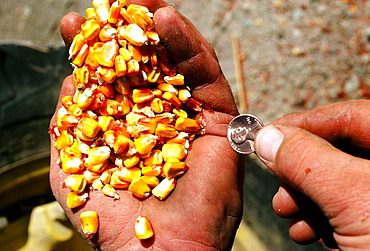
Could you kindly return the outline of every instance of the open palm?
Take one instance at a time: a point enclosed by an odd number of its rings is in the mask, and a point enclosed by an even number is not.
[[[77,209],[69,209],[66,205],[66,198],[69,190],[61,185],[66,176],[56,163],[58,152],[52,146],[51,153],[51,166],[50,179],[53,192],[56,198],[65,210],[72,223],[81,231],[79,224],[79,212],[87,210],[95,210],[99,216],[99,231],[91,241],[93,246],[102,250],[143,250],[149,248],[155,250],[226,250],[231,249],[236,230],[240,222],[242,214],[242,194],[243,172],[239,157],[230,147],[225,136],[228,122],[238,113],[228,84],[221,70],[212,47],[199,33],[192,24],[164,1],[136,0],[138,1],[127,1],[127,4],[133,3],[147,6],[154,13],[155,28],[168,52],[176,65],[177,71],[185,76],[186,84],[190,86],[193,91],[193,96],[209,108],[202,116],[205,123],[206,133],[194,141],[185,161],[189,167],[189,171],[179,179],[176,187],[172,194],[164,201],[160,201],[152,196],[143,200],[138,199],[126,190],[118,190],[120,200],[114,200],[97,191],[90,191],[89,199],[85,205]],[[61,20],[61,33],[68,47],[84,19],[76,14],[69,14]],[[134,226],[135,219],[140,215],[147,216],[152,223],[155,234],[153,238],[146,240],[139,240],[135,237]],[[74,94],[74,88],[71,77],[67,77],[64,81],[60,97]],[[56,119],[52,118],[51,125],[55,124]]]

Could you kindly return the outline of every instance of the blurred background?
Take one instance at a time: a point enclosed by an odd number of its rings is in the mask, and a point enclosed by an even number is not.
[[[266,124],[286,114],[305,110],[332,103],[354,99],[370,99],[370,0],[265,0],[261,1],[241,0],[170,0],[180,11],[193,22],[214,47],[224,72],[231,85],[241,112],[254,113]],[[15,0],[0,2],[0,196],[0,250],[92,250],[80,236],[73,230],[63,212],[55,202],[50,190],[48,181],[49,163],[49,147],[48,124],[54,110],[62,80],[73,71],[67,59],[67,53],[59,33],[59,21],[62,16],[72,11],[84,14],[86,8],[91,6],[91,0]],[[327,250],[319,243],[306,246],[299,246],[292,242],[287,233],[289,221],[280,219],[272,211],[271,200],[280,183],[259,161],[255,156],[247,156],[246,164],[244,217],[235,242],[234,251],[265,250]]]

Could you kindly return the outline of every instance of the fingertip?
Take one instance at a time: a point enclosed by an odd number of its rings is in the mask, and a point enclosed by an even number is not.
[[[283,186],[280,186],[278,191],[273,198],[272,203],[273,208],[276,214],[280,217],[286,219],[288,219],[296,217],[300,211],[296,201],[295,200],[296,195],[292,195],[292,190],[294,189],[287,190],[286,186],[282,185]]]
[[[85,20],[85,18],[76,13],[72,12],[64,16],[60,21],[60,32],[66,46],[67,46],[68,49],[72,43],[74,36],[78,34],[78,33],[81,29],[81,26]]]
[[[263,127],[256,136],[255,141],[255,145],[256,153],[265,163],[269,163],[268,167],[273,171],[273,166],[275,159],[277,153],[284,138],[284,136],[283,132],[276,127],[271,125]]]
[[[291,223],[289,227],[289,234],[292,240],[298,244],[305,245],[313,243],[319,240],[320,238],[315,232],[313,228],[310,223],[306,220],[301,218],[295,218]]]

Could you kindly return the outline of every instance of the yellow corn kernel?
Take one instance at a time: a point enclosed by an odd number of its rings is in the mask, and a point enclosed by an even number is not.
[[[167,140],[166,143],[171,144],[171,143],[180,144],[184,145],[185,144],[188,142],[189,134],[185,132],[179,132],[179,134],[175,137]]]
[[[149,153],[156,144],[156,138],[154,135],[148,134],[143,136],[142,136],[134,140],[135,147],[138,152],[143,155]]]
[[[81,152],[78,151],[73,148],[72,149],[73,144],[71,147],[67,147],[61,150],[60,153],[60,159],[63,163],[65,157],[73,157],[77,158],[82,159],[83,156]]]
[[[105,99],[103,102],[102,106],[101,107],[100,106],[98,110],[101,115],[110,116],[108,115],[112,116],[116,115],[120,112],[122,108],[119,102],[115,100],[109,99]]]
[[[119,176],[120,171],[118,170],[113,172],[111,177],[110,184],[113,188],[120,189],[128,189],[130,182],[127,182],[120,179]]]
[[[87,180],[87,184],[89,184],[93,183],[94,180],[99,179],[100,175],[96,173],[92,172],[89,170],[85,170],[82,174],[86,179]]]
[[[61,100],[61,102],[64,108],[65,107],[67,110],[73,103],[73,97],[71,96],[64,96]]]
[[[160,164],[157,165],[153,164],[151,165],[150,165],[142,167],[142,171],[141,169],[142,175],[147,176],[157,176],[161,174],[162,170],[162,165]]]
[[[122,46],[119,50],[119,55],[121,55],[126,62],[127,62],[132,59],[132,57],[131,53],[127,48],[123,47]]]
[[[111,152],[110,148],[107,146],[101,146],[97,147],[94,147],[90,149],[88,156],[88,160],[93,164],[101,164],[105,162],[110,156]]]
[[[146,216],[140,216],[136,219],[135,224],[135,233],[137,238],[141,240],[147,239],[151,238],[154,234],[151,224],[149,220]]]
[[[178,94],[178,90],[172,85],[167,83],[162,83],[164,82],[158,84],[158,89],[162,90],[164,92],[168,92],[172,93],[176,95]]]
[[[135,179],[139,179],[141,175],[141,169],[136,167],[131,168],[127,168],[123,167],[119,173],[118,176],[122,181],[130,182]]]
[[[120,199],[120,197],[116,192],[114,188],[109,184],[107,184],[101,189],[103,190],[101,190],[103,194],[109,197],[111,197],[115,199]]]
[[[109,184],[111,179],[111,173],[109,171],[105,171],[101,174],[100,179],[101,180],[103,184]]]
[[[180,89],[178,93],[178,97],[180,101],[184,103],[186,102],[191,98],[191,94],[189,90],[187,89]]]
[[[63,158],[62,167],[63,172],[69,174],[79,173],[83,168],[83,162],[80,158],[74,157],[68,157],[68,156]]]
[[[97,190],[101,191],[104,186],[103,182],[99,179],[101,178],[97,179],[96,179],[92,182],[91,186],[93,190]]]
[[[132,59],[127,62],[127,71],[126,75],[128,76],[132,76],[138,74],[140,69],[139,62],[137,60],[133,59]]]
[[[106,144],[110,147],[113,148],[114,144],[115,141],[117,136],[118,136],[116,132],[112,130],[110,130],[106,131],[103,135],[103,139]]]
[[[117,55],[118,55],[119,51],[119,47],[116,41],[114,40],[112,40],[105,43],[104,44],[97,53],[96,55],[96,59],[100,65],[108,67],[113,67],[115,62],[114,60]]]
[[[152,19],[148,14],[149,13],[143,10],[138,10],[133,13],[133,21],[144,30],[152,29],[154,27],[154,23]]]
[[[126,168],[131,168],[138,164],[140,160],[139,155],[137,154],[135,154],[131,156],[122,156],[123,166],[128,167]]]
[[[182,117],[187,118],[188,116],[187,112],[183,110],[178,108],[175,108],[171,111],[178,117]]]
[[[182,103],[175,94],[174,94],[170,92],[166,92],[161,96],[166,100],[167,100],[171,103],[176,106],[181,106],[182,104]]]
[[[133,21],[131,17],[127,14],[127,9],[125,8],[121,8],[120,11],[121,16],[130,24],[131,23],[133,23]]]
[[[127,97],[129,96],[123,95],[122,94],[120,98],[118,94],[117,97],[117,102],[119,98],[121,103],[120,102],[121,108],[120,113],[121,115],[125,115],[129,113],[130,112],[133,105],[132,101]]]
[[[92,8],[87,8],[85,12],[86,16],[86,19],[96,19],[96,13],[94,9],[95,8],[90,7]]]
[[[97,232],[98,228],[98,216],[96,212],[94,211],[85,211],[80,214],[80,223],[83,231],[87,239],[92,239],[94,234]]]
[[[148,82],[153,83],[157,82],[161,73],[161,71],[159,67],[154,67],[148,74]]]
[[[175,126],[178,131],[192,132],[196,132],[200,130],[201,128],[200,123],[197,121],[196,120],[184,117],[179,117],[176,121]]]
[[[140,198],[146,198],[150,196],[151,189],[150,188],[147,183],[144,182],[139,176],[139,178],[132,180],[129,186],[128,190],[134,195]]]
[[[95,140],[95,138],[92,138],[88,137],[83,133],[82,133],[76,126],[73,130],[74,135],[78,138],[77,139],[85,141],[89,141],[91,142]]]
[[[92,92],[91,88],[86,88],[83,92],[79,92],[76,98],[76,103],[79,108],[83,110],[87,108],[91,103],[93,99],[94,95],[93,94],[93,90]]]
[[[78,67],[81,67],[84,63],[89,51],[89,46],[86,44],[84,44],[76,55],[72,62],[72,63]]]
[[[73,115],[77,117],[81,116],[83,111],[81,110],[83,109],[79,108],[77,104],[71,104],[68,109],[68,112]]]
[[[152,91],[149,89],[134,89],[132,95],[132,96],[134,103],[142,103],[152,101],[154,97]]]
[[[155,134],[166,138],[172,138],[176,136],[177,135],[177,131],[175,127],[172,125],[168,124],[158,123],[157,127],[156,128]]]
[[[115,87],[116,91],[122,94],[123,95],[128,95],[130,91],[130,87],[129,83],[128,83],[126,78],[117,78],[115,82]],[[119,57],[118,55],[117,58]]]
[[[146,117],[142,118],[141,118],[137,121],[137,125],[142,128],[144,129],[142,130],[150,134],[154,134],[157,126],[157,122],[155,118],[151,117],[148,118]]]
[[[176,184],[176,179],[172,178],[172,179],[165,178],[152,190],[152,194],[157,198],[160,200],[164,200],[172,191],[175,188]]]
[[[90,146],[88,144],[84,143],[77,139],[76,139],[71,147],[72,149],[76,151],[84,154],[88,154],[89,150],[90,150]]]
[[[85,39],[90,40],[91,40],[98,36],[98,35],[100,31],[100,26],[98,22],[96,20],[92,19],[87,19],[81,26],[81,31],[85,38]]]
[[[67,207],[73,209],[71,208],[76,208],[84,204],[86,201],[88,197],[88,195],[86,192],[80,193],[73,192],[69,192],[67,195],[67,199],[66,201]]]
[[[77,125],[77,129],[79,129],[85,136],[89,138],[93,138],[96,137],[100,129],[99,123],[95,120],[90,118],[85,117],[81,119]]]
[[[185,173],[188,169],[187,164],[186,166],[185,162],[178,161],[174,162],[170,162],[167,160],[163,167],[163,172],[166,178],[171,179],[179,176]]]
[[[184,76],[180,74],[177,74],[173,76],[165,76],[164,79],[168,84],[175,85],[184,85]]]
[[[114,124],[115,120],[112,116],[109,116],[103,115],[98,117],[98,123],[101,131],[105,132],[111,130]]]
[[[85,188],[87,183],[86,178],[82,175],[71,175],[67,176],[64,182],[67,188],[68,188],[72,191],[78,193],[82,193]]]
[[[141,179],[151,188],[155,188],[159,183],[159,179],[155,176],[141,176]]]
[[[89,170],[96,173],[101,173],[106,169],[108,162],[109,161],[104,161],[101,163],[96,164],[92,163],[91,162],[89,158],[86,158],[84,162],[84,166]]]
[[[158,122],[158,123],[171,124],[173,122],[175,115],[170,113],[160,113],[162,114],[157,114],[155,117]]]
[[[170,157],[174,157],[180,160],[184,159],[186,157],[187,153],[185,146],[182,144],[171,143],[167,143],[162,146],[162,151],[163,157],[165,161]]]
[[[81,86],[85,86],[89,81],[89,72],[87,68],[85,67],[81,67],[83,68],[76,68],[73,72],[72,76],[73,82],[77,90]]]
[[[163,156],[161,150],[159,149],[153,149],[151,152],[150,156],[144,159],[143,158],[143,163],[145,166],[154,165],[162,164],[163,160]]]
[[[92,3],[93,6],[98,18],[102,23],[106,23],[107,22],[109,17],[110,7],[109,0],[93,0]]]
[[[100,41],[104,42],[111,41],[112,39],[116,38],[117,34],[117,30],[109,25],[106,25],[101,29],[99,33],[99,37]]]
[[[131,126],[136,125],[139,120],[139,119],[143,118],[147,118],[146,117],[144,114],[138,113],[131,111],[133,112],[128,113],[126,116],[126,120],[128,124],[129,125]]]
[[[115,70],[117,77],[121,77],[125,75],[127,72],[127,67],[126,62],[122,56],[121,55],[117,55],[115,59]]]
[[[60,150],[66,147],[68,147],[72,145],[74,141],[73,136],[66,130],[65,130],[61,132],[61,133],[57,138],[53,145],[56,149]]]
[[[156,46],[159,45],[160,41],[160,39],[158,33],[152,30],[151,30],[147,32],[147,35],[150,45]]]
[[[109,15],[107,21],[110,23],[114,24],[116,23],[118,19],[120,14],[120,10],[123,5],[120,4],[119,1],[114,1],[116,2],[113,2],[110,8]]]
[[[107,67],[98,67],[96,72],[97,74],[99,83],[109,83],[107,84],[113,83],[116,78],[116,74],[114,70],[114,69]]]
[[[148,39],[146,34],[145,31],[136,24],[132,23],[134,24],[129,24],[125,29],[123,34],[124,38],[134,45],[139,46],[140,46],[144,45],[147,41]]]
[[[162,99],[156,98],[154,98],[150,103],[151,109],[154,111],[152,112],[158,113],[162,113],[163,111],[163,104],[161,100]]]
[[[127,48],[131,55],[132,59],[136,60],[139,64],[142,60],[142,54],[143,49],[141,49],[142,47],[147,48],[144,46],[136,46],[130,43],[128,43],[127,46]],[[145,65],[142,65],[142,67],[145,67]]]
[[[124,135],[118,135],[115,140],[113,147],[114,151],[114,153],[119,154],[123,153],[124,150],[128,147],[131,140]]]
[[[85,42],[85,37],[80,33],[75,36],[69,49],[69,59],[70,59],[76,56],[82,48],[84,46]]]

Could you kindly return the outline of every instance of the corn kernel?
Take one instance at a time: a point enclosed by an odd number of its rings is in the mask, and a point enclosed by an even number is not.
[[[161,174],[162,170],[162,165],[160,164],[154,165],[156,164],[151,164],[153,165],[144,166],[141,171],[144,176],[157,176]]]
[[[172,138],[176,136],[177,135],[177,131],[175,127],[175,126],[168,124],[158,123],[157,128],[156,126],[155,134],[166,138]]]
[[[96,72],[97,74],[98,80],[100,84],[107,83],[113,83],[116,78],[117,77],[115,72],[114,69],[107,67],[98,67]]]
[[[72,209],[75,208],[76,208],[84,204],[86,201],[88,197],[88,195],[86,192],[80,193],[73,192],[69,192],[67,195],[67,199],[66,201],[67,207]]]
[[[114,119],[112,116],[105,116],[103,115],[98,117],[98,123],[101,131],[105,132],[111,130],[113,126],[115,120]]]
[[[116,41],[114,40],[113,40],[105,43],[97,53],[96,55],[96,59],[100,65],[108,67],[113,67],[115,62],[114,60],[117,55],[118,55],[119,51],[119,47]]]
[[[117,77],[121,77],[125,75],[127,72],[127,67],[126,62],[122,56],[121,55],[117,55],[115,59],[115,70]]]
[[[111,173],[109,171],[105,171],[101,174],[100,179],[101,180],[103,184],[109,184],[111,179]]]
[[[163,104],[161,100],[162,99],[156,98],[154,98],[151,102],[150,104],[151,108],[153,111],[153,112],[158,113],[162,113],[163,111]]]
[[[142,127],[146,129],[143,130],[150,134],[154,134],[157,126],[157,120],[155,118],[151,117],[142,117],[144,118],[140,118],[137,122],[137,125]]]
[[[157,67],[153,68],[148,74],[148,82],[153,83],[157,82],[161,73],[161,69]]]
[[[85,188],[87,183],[86,178],[82,175],[71,175],[67,176],[64,182],[66,186],[67,187],[72,191],[78,193],[82,193]]]
[[[122,109],[122,108],[119,102],[115,100],[109,99],[104,99],[103,103],[102,104],[98,109],[98,110],[101,115],[109,116],[114,116],[120,113]]]
[[[159,179],[155,176],[141,176],[141,178],[149,187],[153,189],[154,188],[159,184]]]
[[[86,118],[86,117],[80,120],[77,126],[77,127],[85,136],[89,138],[93,138],[96,137],[100,129],[99,124],[96,120],[90,118]]]
[[[154,97],[152,91],[149,89],[134,89],[132,95],[134,103],[142,103],[152,101]]]
[[[145,44],[145,41],[146,43],[148,39],[143,29],[141,28],[136,24],[132,23],[133,24],[130,24],[125,28],[123,36],[127,40],[131,43],[137,46],[140,46]]]
[[[180,160],[184,159],[186,156],[186,149],[184,145],[182,144],[171,143],[167,143],[162,146],[162,151],[163,157],[165,161],[170,157],[174,157]]]
[[[138,74],[140,70],[139,62],[137,60],[133,59],[132,59],[127,62],[127,70],[126,75],[128,76],[132,76]]]
[[[187,118],[188,116],[187,112],[183,110],[178,108],[175,108],[171,111],[178,117],[182,117]]]
[[[163,160],[163,156],[161,150],[157,149],[153,149],[149,157],[144,159],[143,161],[144,165],[149,166],[149,165],[153,165],[162,164]]]
[[[106,25],[101,29],[99,33],[99,37],[100,41],[105,42],[109,41],[115,38],[117,34],[117,30],[109,25]]]
[[[71,147],[73,149],[76,151],[77,151],[84,154],[88,154],[89,150],[90,150],[90,146],[88,144],[84,143],[77,139],[76,139]]]
[[[65,130],[61,132],[61,133],[57,138],[53,145],[56,149],[60,150],[66,147],[68,147],[72,145],[74,141],[73,136],[66,130]]]
[[[189,90],[185,89],[181,89],[180,91],[179,89],[178,96],[179,100],[184,103],[185,103],[191,98],[191,94]]]
[[[111,152],[110,148],[107,146],[102,146],[98,147],[94,147],[90,149],[88,156],[88,160],[93,164],[101,164],[105,162],[110,156]]]
[[[67,110],[73,103],[73,97],[71,96],[64,96],[61,100],[61,102],[64,108],[65,107]]]
[[[96,13],[94,9],[95,8],[87,8],[85,12],[86,16],[86,19],[95,19],[96,17]]]
[[[149,153],[156,144],[156,137],[153,135],[149,134],[147,135],[141,136],[141,137],[134,140],[135,147],[138,152],[143,155]]]
[[[106,131],[103,135],[103,139],[106,144],[110,147],[113,148],[117,135],[118,136],[116,132],[113,130],[110,130]]]
[[[150,196],[150,192],[151,190],[147,183],[146,182],[139,178],[134,179],[132,180],[128,189],[131,192],[136,196],[140,198],[146,198]]]
[[[92,3],[92,4],[97,15],[97,16],[101,22],[105,23],[107,22],[109,17],[110,7],[109,0],[93,0]]]
[[[152,30],[151,30],[147,32],[147,36],[150,44],[155,46],[158,45],[159,45],[160,41],[160,39],[158,33]]]
[[[172,179],[165,178],[152,190],[152,194],[157,198],[160,200],[164,200],[172,191],[175,188],[176,184],[176,179],[172,178]]]
[[[93,19],[87,19],[81,26],[81,31],[84,36],[87,40],[91,40],[98,36],[98,35],[100,31],[100,26],[98,22]]]
[[[120,14],[120,10],[123,5],[120,4],[119,1],[114,1],[116,2],[113,2],[110,8],[110,9],[107,21],[110,23],[114,24],[116,23],[118,19]]]
[[[147,13],[145,10],[138,10],[133,13],[133,17],[132,17],[134,22],[144,30],[150,29],[154,27],[154,23],[152,19]]]
[[[187,165],[183,162],[178,161],[174,162],[170,162],[167,160],[163,167],[163,172],[166,178],[171,179],[179,176],[185,173],[188,169]]]
[[[128,189],[130,182],[127,182],[120,179],[119,176],[120,170],[119,172],[118,170],[113,172],[111,177],[110,184],[113,188],[120,189]]]
[[[123,59],[127,62],[132,59],[132,57],[131,53],[127,48],[123,47],[122,46],[119,50],[119,55],[123,57]]]
[[[73,72],[72,76],[73,82],[76,88],[77,90],[79,86],[84,86],[88,84],[89,78],[89,72],[87,68],[85,67],[81,67],[83,68],[76,68]]]
[[[135,179],[139,179],[141,175],[141,171],[140,168],[135,167],[131,168],[127,168],[123,167],[118,175],[119,179],[123,180],[121,181],[131,182]]]
[[[106,160],[96,164],[91,162],[89,158],[86,158],[84,162],[84,166],[89,170],[96,173],[102,173],[106,168],[108,164],[108,160],[107,162]]]
[[[83,163],[81,159],[76,157],[65,157],[63,160],[62,165],[62,169],[64,173],[70,174],[79,173],[83,168]]]
[[[161,96],[166,100],[167,100],[171,103],[176,106],[181,106],[182,104],[182,103],[174,93],[170,92],[166,92]]]
[[[192,132],[196,132],[200,130],[201,127],[199,122],[193,119],[188,118],[180,116],[176,121],[176,122],[175,126],[178,131]]]
[[[154,234],[151,224],[149,220],[146,216],[140,216],[136,219],[135,224],[135,233],[137,238],[141,240],[147,239],[151,238]]]
[[[186,108],[187,107],[197,112],[200,112],[202,110],[202,106],[201,103],[192,98],[189,98],[189,99],[186,104]]]
[[[140,160],[139,155],[137,154],[135,154],[131,156],[122,156],[123,166],[128,167],[126,168],[131,168],[138,164]]]
[[[165,76],[164,79],[168,84],[175,85],[184,85],[184,76],[180,74],[176,74],[178,75],[170,76]]]
[[[159,83],[158,85],[158,89],[162,90],[164,92],[168,92],[172,93],[176,95],[178,94],[178,90],[172,85],[167,83]]]
[[[83,231],[87,239],[92,239],[94,234],[97,232],[98,228],[98,216],[96,212],[94,211],[85,211],[80,214],[80,223]]]
[[[86,44],[84,44],[76,55],[72,62],[75,66],[81,67],[83,65],[86,58],[88,54],[89,50],[89,46]]]
[[[114,153],[119,154],[123,153],[124,150],[128,147],[131,140],[124,135],[118,135],[115,140],[113,145]]]
[[[92,183],[91,186],[93,190],[96,190],[101,191],[104,186],[104,185],[100,178],[99,179],[95,179]]]
[[[116,192],[114,188],[109,184],[107,184],[101,189],[103,190],[101,190],[103,194],[109,197],[111,197],[115,199],[120,199],[120,197]]]
[[[85,42],[85,37],[80,33],[76,35],[73,40],[69,50],[69,59],[70,59],[76,56],[82,48],[84,46]]]
[[[79,108],[83,110],[87,108],[91,103],[93,99],[93,92],[90,88],[86,88],[83,92],[78,93],[76,100],[76,103]]]
[[[117,91],[122,94],[124,95],[128,95],[130,91],[130,87],[129,83],[128,83],[126,78],[117,78],[115,82],[115,87],[116,91]]]

